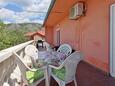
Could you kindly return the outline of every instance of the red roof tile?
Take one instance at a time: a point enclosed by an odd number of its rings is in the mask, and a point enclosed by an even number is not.
[[[26,36],[30,36],[28,37],[32,36],[30,37],[37,35],[44,37],[45,37],[45,31],[39,31],[35,32],[28,32],[24,35]]]

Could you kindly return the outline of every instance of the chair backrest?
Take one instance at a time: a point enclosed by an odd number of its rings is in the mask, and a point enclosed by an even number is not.
[[[30,69],[23,61],[20,56],[16,53],[14,51],[14,55],[16,60],[17,65],[18,65],[22,75],[22,77],[25,83],[28,84],[28,82],[26,78],[26,73],[27,69]]]
[[[25,48],[25,54],[30,57],[34,66],[36,65],[36,61],[38,58],[38,49],[33,45],[27,45]]]
[[[80,53],[82,52],[76,51],[75,52],[71,54],[71,55],[66,58],[66,60],[61,64],[64,65],[65,69],[66,69],[66,73],[65,80],[67,82],[71,82],[75,76],[78,63],[83,59],[83,55]]]
[[[46,50],[48,51],[52,51],[52,47],[51,46],[48,42],[44,42],[45,47],[46,45]]]
[[[58,48],[57,52],[61,52],[65,54],[67,56],[71,54],[72,50],[71,46],[68,44],[63,44]]]

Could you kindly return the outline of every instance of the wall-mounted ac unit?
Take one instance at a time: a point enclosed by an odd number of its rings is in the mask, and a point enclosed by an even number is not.
[[[76,19],[83,15],[84,15],[84,3],[80,2],[79,2],[73,6],[70,10],[69,19]]]

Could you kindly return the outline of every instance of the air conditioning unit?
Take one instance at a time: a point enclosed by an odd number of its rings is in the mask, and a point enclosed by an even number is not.
[[[84,15],[84,3],[80,2],[79,2],[73,6],[70,10],[69,20],[70,19],[76,19],[83,15]]]

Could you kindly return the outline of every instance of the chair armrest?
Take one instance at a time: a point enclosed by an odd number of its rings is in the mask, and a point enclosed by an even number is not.
[[[27,71],[31,71],[34,72],[38,70],[45,70],[47,68],[45,67],[38,68],[36,69],[32,69],[28,67],[27,70]]]
[[[33,72],[37,70],[41,70],[39,69],[44,70],[46,69],[46,66],[40,68],[34,69],[32,69],[25,64],[21,59],[19,55],[15,52],[13,52],[13,56],[14,55],[18,58],[25,68],[26,71],[33,71]]]
[[[50,67],[58,70],[60,69],[64,66],[62,65],[61,65],[58,67],[51,65],[48,66]]]

